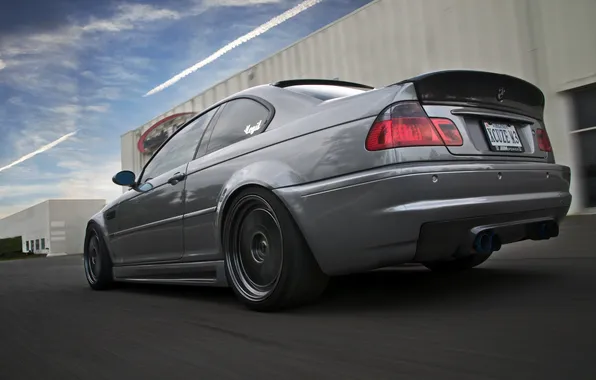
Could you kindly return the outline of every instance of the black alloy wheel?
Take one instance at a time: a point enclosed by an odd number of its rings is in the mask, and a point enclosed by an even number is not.
[[[87,233],[83,259],[86,278],[91,288],[95,290],[101,290],[110,288],[113,285],[112,262],[104,242],[98,229],[98,227],[92,225],[88,229]]]
[[[291,216],[283,204],[275,195],[263,188],[247,188],[234,198],[223,223],[223,241],[228,279],[238,298],[253,310],[270,311],[306,304],[316,299],[326,287],[327,277],[322,273]]]
[[[230,250],[235,253],[230,257],[230,263],[233,268],[233,272],[237,274],[235,278],[238,289],[245,298],[258,302],[266,299],[275,288],[280,276],[283,259],[283,238],[280,225],[270,205],[262,198],[256,195],[246,195],[236,203],[233,213],[235,221],[231,227],[231,232]]]

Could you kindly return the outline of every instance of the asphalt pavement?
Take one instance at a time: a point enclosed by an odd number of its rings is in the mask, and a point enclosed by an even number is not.
[[[571,217],[562,227],[560,237],[552,241],[523,243],[506,247],[481,267],[457,276],[438,276],[422,268],[402,268],[336,278],[321,301],[311,307],[275,314],[264,314],[247,311],[237,302],[230,289],[130,285],[109,292],[93,292],[84,280],[81,256],[0,262],[0,379],[85,379],[161,379],[258,379],[342,379],[475,379],[596,379],[596,217]]]

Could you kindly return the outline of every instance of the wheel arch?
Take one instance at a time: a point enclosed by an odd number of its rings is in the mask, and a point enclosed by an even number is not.
[[[95,217],[88,221],[85,231],[84,244],[84,254],[87,254],[88,246],[91,236],[90,232],[92,229],[98,232],[99,236],[98,237],[103,241],[103,245],[105,249],[106,249],[111,261],[114,262],[114,257],[110,248],[107,230],[106,229],[105,224],[101,224],[102,220]]]
[[[224,221],[231,204],[238,195],[245,190],[252,187],[265,189],[278,198],[284,205],[292,215],[291,209],[287,207],[284,200],[279,198],[272,190],[282,187],[295,185],[304,182],[303,178],[287,164],[277,161],[262,161],[254,163],[239,170],[234,173],[222,188],[217,201],[215,227],[216,239],[223,254],[222,237],[222,230]]]

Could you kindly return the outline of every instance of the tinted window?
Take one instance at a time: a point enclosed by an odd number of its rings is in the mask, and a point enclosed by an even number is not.
[[[267,108],[261,104],[253,100],[247,99],[239,99],[231,101],[225,105],[217,121],[210,139],[207,151],[209,153],[228,146],[242,140],[260,133],[263,129],[270,113]]]
[[[337,98],[355,95],[368,91],[363,89],[348,87],[328,85],[299,85],[286,88],[291,91],[292,91],[313,97],[324,101]]]
[[[146,167],[143,174],[142,183],[149,179],[154,178],[192,160],[194,156],[197,146],[206,127],[216,110],[214,109],[196,119],[192,122],[177,132],[156,154],[151,160]]]

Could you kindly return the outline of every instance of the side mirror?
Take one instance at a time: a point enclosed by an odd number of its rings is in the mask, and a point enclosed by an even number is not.
[[[136,176],[134,172],[128,170],[124,170],[119,172],[112,177],[112,181],[116,184],[122,186],[127,186],[131,187],[135,185]]]

